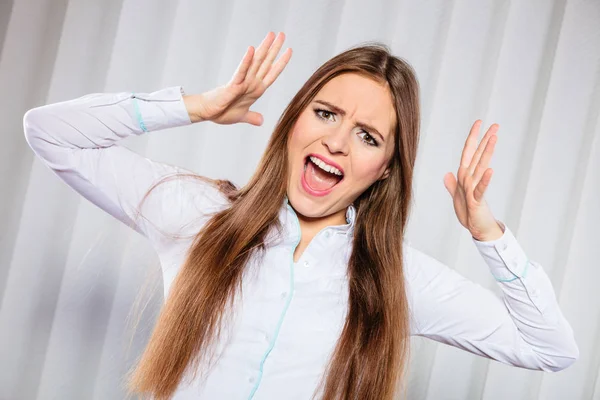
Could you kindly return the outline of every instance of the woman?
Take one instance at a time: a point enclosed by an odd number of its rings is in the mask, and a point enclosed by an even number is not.
[[[229,83],[206,93],[188,96],[179,85],[148,93],[98,93],[33,109],[24,116],[25,137],[37,156],[74,190],[150,239],[162,262],[166,301],[148,344],[129,380],[130,393],[147,393],[156,398],[261,399],[391,399],[405,375],[410,334],[424,336],[509,365],[546,371],[564,370],[579,357],[571,327],[559,309],[552,286],[541,265],[528,258],[507,226],[493,217],[483,197],[492,175],[489,166],[499,125],[493,124],[477,146],[478,120],[467,137],[456,179],[451,173],[444,178],[459,221],[468,231],[503,292],[503,300],[417,249],[404,239],[419,133],[418,83],[411,67],[379,44],[351,48],[323,64],[295,95],[278,122],[254,176],[239,190],[229,182],[199,177],[191,171],[147,159],[117,144],[124,137],[204,121],[226,124],[242,122],[260,126],[263,116],[249,109],[279,75],[291,57],[290,48],[274,63],[285,38],[270,31],[256,51],[250,46]]]

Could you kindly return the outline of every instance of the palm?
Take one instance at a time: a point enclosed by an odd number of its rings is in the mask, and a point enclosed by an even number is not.
[[[445,174],[444,183],[453,200],[453,205],[459,222],[476,237],[489,230],[496,222],[483,196],[490,182],[493,171],[488,166],[492,156],[497,138],[498,124],[493,124],[488,130],[477,146],[477,139],[481,124],[481,120],[476,120],[472,127],[465,143],[456,179],[452,173]]]
[[[202,118],[221,124],[231,124],[241,122],[246,122],[256,125],[262,124],[262,115],[249,110],[251,105],[261,96],[280,74],[291,57],[291,49],[287,49],[274,65],[273,61],[284,43],[285,37],[282,31],[275,39],[270,31],[254,54],[254,48],[250,46],[230,81],[226,84],[203,94],[204,100],[202,114]]]

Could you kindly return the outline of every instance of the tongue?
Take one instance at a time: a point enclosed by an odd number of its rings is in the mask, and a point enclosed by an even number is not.
[[[339,176],[325,171],[318,167],[312,162],[308,161],[305,173],[305,179],[308,185],[313,189],[317,191],[322,191],[327,190],[331,188],[341,180]]]

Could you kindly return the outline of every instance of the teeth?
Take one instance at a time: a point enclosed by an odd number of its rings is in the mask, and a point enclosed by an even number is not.
[[[310,160],[316,165],[320,168],[328,172],[332,173],[336,175],[341,176],[343,175],[341,171],[338,169],[332,166],[327,164],[318,158],[313,156],[309,156]]]

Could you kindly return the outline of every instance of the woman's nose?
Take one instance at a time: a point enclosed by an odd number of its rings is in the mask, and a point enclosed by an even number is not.
[[[340,127],[339,129],[331,130],[333,131],[326,135],[322,139],[322,144],[332,153],[341,153],[345,156],[348,152],[349,142],[348,138],[349,134],[347,129]]]

